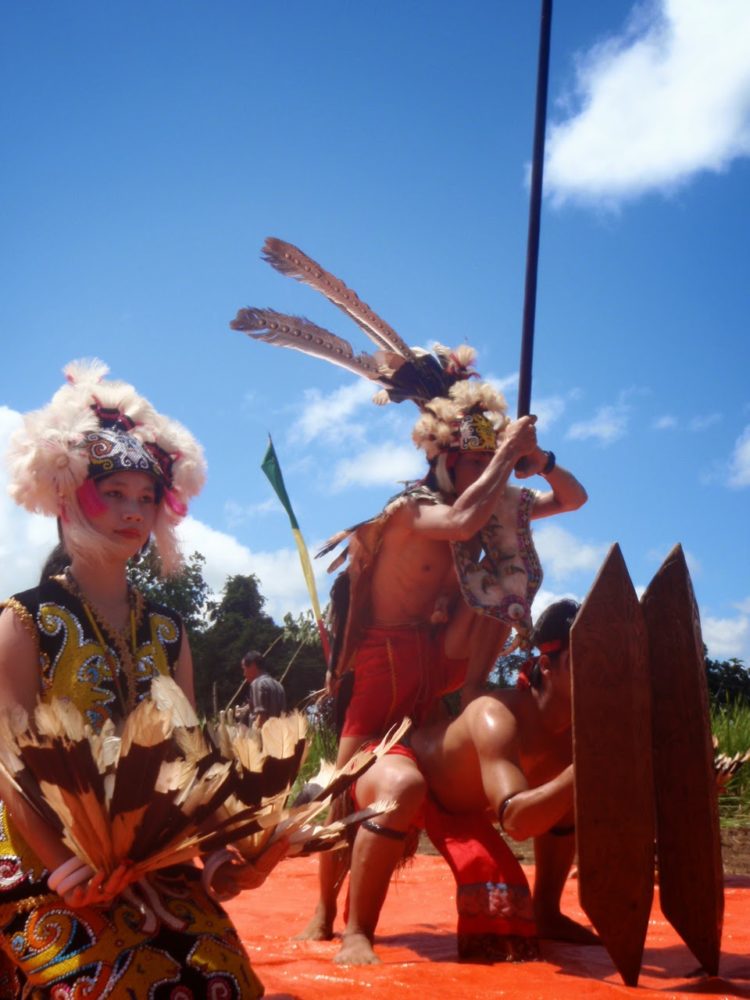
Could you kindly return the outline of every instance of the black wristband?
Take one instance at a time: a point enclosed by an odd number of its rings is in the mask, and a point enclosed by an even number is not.
[[[557,825],[550,828],[548,832],[552,835],[558,837],[563,837],[571,835],[575,832],[575,827],[574,823],[569,825]]]
[[[553,451],[546,451],[547,459],[545,464],[541,471],[541,475],[547,475],[553,471],[556,465],[556,457]]]

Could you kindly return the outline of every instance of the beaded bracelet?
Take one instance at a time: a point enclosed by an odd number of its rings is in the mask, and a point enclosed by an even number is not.
[[[86,881],[93,875],[93,871],[88,864],[76,856],[72,856],[55,869],[48,878],[48,888],[63,897],[69,890]]]
[[[202,886],[208,895],[217,900],[222,901],[228,899],[237,894],[236,892],[229,892],[220,894],[215,891],[212,885],[213,878],[218,868],[225,863],[232,860],[235,856],[229,849],[223,848],[212,853],[205,858],[201,879]]]

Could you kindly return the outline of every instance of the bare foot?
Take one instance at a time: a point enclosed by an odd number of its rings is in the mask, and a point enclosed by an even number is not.
[[[374,953],[371,942],[366,935],[358,933],[344,934],[342,946],[339,952],[335,955],[333,960],[336,964],[345,965],[358,965],[379,964],[380,960]]]
[[[293,940],[309,940],[318,941],[331,940],[333,937],[333,924],[335,916],[335,912],[329,913],[319,904],[306,928],[298,934],[294,936]]]
[[[595,933],[582,925],[559,913],[543,918],[537,918],[537,924],[538,934],[540,938],[562,941],[582,945],[598,945],[602,942]]]

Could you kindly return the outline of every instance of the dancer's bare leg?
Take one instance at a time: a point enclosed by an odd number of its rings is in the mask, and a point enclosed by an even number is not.
[[[338,895],[349,868],[349,858],[347,849],[327,851],[320,854],[318,871],[319,887],[319,897],[314,913],[308,924],[302,932],[295,936],[295,940],[331,940],[333,936],[333,926],[337,911],[337,901]]]
[[[587,928],[562,914],[560,907],[562,892],[573,861],[575,848],[575,836],[572,830],[566,836],[547,833],[534,839],[535,861],[535,874],[533,896],[535,916],[539,937],[585,945],[601,943],[596,934]],[[572,821],[572,816],[558,825],[561,827]]]
[[[380,832],[360,827],[354,843],[350,881],[349,919],[343,937],[342,947],[333,960],[339,964],[374,964],[379,962],[372,946],[376,927],[392,874],[403,855],[405,836],[424,799],[425,783],[414,762],[406,757],[394,755],[380,759],[357,783],[357,802],[362,806],[384,797],[395,799],[398,808],[376,821]]]
[[[340,890],[349,869],[349,851],[345,849],[337,851],[320,853],[318,870],[319,888],[319,897],[312,917],[303,931],[295,936],[295,940],[330,940],[333,936],[334,923],[337,912],[337,901]],[[358,737],[343,737],[340,741],[336,764],[340,768],[349,760],[364,742],[368,742],[367,738]]]

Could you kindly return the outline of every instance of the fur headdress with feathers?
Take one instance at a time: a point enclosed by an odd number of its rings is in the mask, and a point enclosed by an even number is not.
[[[464,450],[495,451],[497,435],[507,423],[504,397],[489,384],[472,381],[477,375],[474,369],[475,351],[466,344],[452,350],[436,343],[433,354],[418,348],[410,348],[393,329],[341,281],[291,244],[269,236],[261,255],[275,270],[313,287],[354,320],[377,349],[371,354],[364,352],[356,354],[350,343],[304,318],[279,313],[271,309],[246,308],[239,310],[230,327],[273,345],[294,349],[344,368],[382,386],[372,399],[379,404],[412,400],[422,413],[413,431],[413,441],[431,460],[442,452]]]
[[[187,511],[187,502],[199,492],[205,479],[205,462],[200,445],[182,425],[158,413],[132,386],[124,382],[104,379],[110,369],[97,359],[73,361],[63,369],[67,380],[44,408],[26,414],[21,427],[12,435],[8,456],[10,471],[9,491],[14,500],[29,511],[60,517],[73,526],[73,537],[85,527],[80,495],[88,481],[122,469],[142,471],[152,475],[161,488],[162,497],[153,533],[165,573],[173,572],[180,564],[174,528]]]

